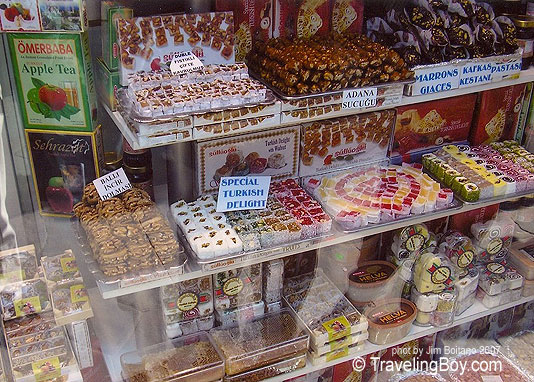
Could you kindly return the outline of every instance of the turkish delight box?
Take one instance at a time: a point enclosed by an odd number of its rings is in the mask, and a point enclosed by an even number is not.
[[[470,142],[474,145],[486,144],[497,141],[503,140],[514,139],[519,117],[521,112],[523,100],[525,93],[526,84],[522,84],[512,86],[494,89],[486,91],[480,93],[477,103],[477,109],[470,136]]]
[[[205,64],[231,64],[235,63],[234,44],[234,24],[232,12],[217,12],[217,13],[162,15],[124,19],[118,19],[118,34],[120,53],[120,62],[121,84],[127,85],[128,74],[142,71],[156,71],[169,66],[175,54],[190,51]]]
[[[26,130],[26,141],[30,159],[35,190],[40,213],[45,216],[71,217],[73,205],[81,200],[84,187],[100,176],[100,171],[103,167],[103,147],[100,126],[94,131],[89,133],[41,130]]]
[[[116,1],[103,1],[101,4],[101,27],[102,49],[102,57],[107,67],[112,71],[117,71],[119,67],[119,46],[117,40],[117,20],[121,18],[128,19],[133,18],[133,9],[119,5]]]
[[[87,31],[82,33],[11,33],[7,35],[9,44],[19,103],[24,127],[28,129],[42,129],[76,131],[92,131],[96,124],[97,113],[93,74],[91,64]]]
[[[39,31],[41,28],[38,3],[37,0],[2,0],[0,8],[0,30],[5,31]]]
[[[273,0],[216,0],[216,9],[219,11],[232,11],[234,16],[235,44],[235,60],[241,63],[252,48],[252,44],[257,41],[266,41],[272,37]]]
[[[291,127],[260,133],[248,134],[236,137],[196,143],[197,192],[201,194],[217,191],[221,177],[250,175],[257,176],[271,176],[275,180],[297,176],[299,156],[299,127]]]
[[[41,19],[41,26],[43,31],[88,31],[88,20],[87,9],[85,0],[38,0]]]
[[[288,37],[286,38],[297,37],[308,38],[314,35],[327,33],[330,29],[331,8],[329,0],[274,0],[273,33],[273,37]]]
[[[334,0],[333,2],[331,20],[331,30],[338,33],[348,32],[355,33],[361,33],[363,24],[363,20],[364,4],[363,0]]]
[[[397,107],[397,115],[391,152],[391,156],[405,155],[423,149],[467,140],[472,122],[476,99],[476,94],[461,96],[401,107]]]
[[[301,134],[300,163],[299,176],[308,176],[346,168],[359,164],[386,158],[395,122],[395,110],[388,110],[314,122],[303,124]]]

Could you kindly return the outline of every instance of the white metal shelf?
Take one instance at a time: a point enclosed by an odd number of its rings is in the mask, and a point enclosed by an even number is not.
[[[342,363],[346,361],[353,360],[358,357],[364,357],[369,354],[389,348],[396,345],[429,335],[463,324],[468,323],[483,317],[523,304],[534,300],[534,295],[528,297],[524,297],[519,300],[508,303],[495,308],[489,309],[483,306],[481,302],[477,300],[468,310],[461,315],[456,317],[453,323],[444,327],[420,327],[413,324],[408,335],[400,340],[384,345],[376,345],[366,341],[363,349],[359,352],[353,355],[333,360],[322,365],[313,366],[308,360],[306,367],[289,373],[270,378],[265,380],[267,382],[280,382]]]
[[[101,295],[105,299],[126,295],[204,276],[213,274],[222,271],[260,263],[301,253],[307,251],[315,250],[385,232],[402,228],[408,225],[418,224],[441,218],[464,213],[498,203],[513,200],[518,196],[512,196],[469,204],[465,204],[460,208],[439,211],[431,215],[421,215],[382,225],[371,225],[359,231],[352,233],[345,233],[335,230],[333,235],[325,239],[312,239],[295,244],[290,244],[255,253],[253,258],[246,257],[218,262],[216,269],[201,270],[196,264],[189,264],[189,270],[182,274],[170,276],[122,288],[114,285],[98,285]]]
[[[534,67],[521,72],[518,78],[512,79],[506,79],[499,82],[491,83],[477,86],[418,96],[403,96],[401,103],[394,106],[384,106],[354,111],[349,110],[334,117],[330,116],[318,116],[312,120],[307,120],[304,122],[308,122],[358,114],[389,109],[397,107],[421,103],[436,100],[448,98],[490,90],[503,87],[526,83],[534,81]],[[128,127],[119,112],[112,112],[106,104],[102,103],[104,108],[133,149],[140,149],[164,146],[185,142],[200,140],[223,138],[250,133],[281,128],[282,127],[298,125],[300,122],[294,122],[282,123],[274,127],[259,128],[250,130],[230,132],[209,138],[196,139],[190,138],[173,142],[151,146],[142,146],[135,135]]]

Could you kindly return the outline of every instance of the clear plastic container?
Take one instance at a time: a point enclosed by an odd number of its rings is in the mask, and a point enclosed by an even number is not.
[[[193,319],[185,321],[181,321],[176,323],[171,324],[167,324],[165,328],[167,337],[171,339],[185,335],[190,335],[200,331],[207,331],[214,327],[215,323],[215,315],[209,315],[211,316],[200,317]]]
[[[282,259],[278,259],[263,263],[263,295],[264,301],[268,304],[277,302],[282,300],[282,296],[283,280],[284,268],[284,264]]]
[[[339,349],[363,342],[363,341],[367,340],[369,335],[367,331],[357,333],[329,342],[322,346],[318,347],[312,344],[310,347],[310,351],[311,351],[318,356],[322,356]]]
[[[450,325],[453,322],[456,310],[456,306],[458,295],[455,289],[452,288],[442,292],[438,295],[438,302],[436,310],[432,312],[430,322],[432,325],[437,327]]]
[[[262,301],[262,264],[256,264],[251,266],[220,272],[213,275],[214,303],[214,308],[220,310],[229,309],[257,302]]]
[[[379,298],[389,298],[396,284],[396,267],[389,262],[377,260],[363,263],[349,273],[349,288],[347,293],[347,297],[356,304],[364,303],[375,300]]]
[[[196,318],[209,316],[213,314],[213,296],[212,279],[209,275],[201,278],[193,279],[161,287],[160,290],[160,297],[165,318],[166,324],[171,324]]]
[[[46,280],[54,283],[68,281],[82,276],[77,266],[75,257],[73,252],[70,249],[59,255],[48,257],[42,257],[41,262]]]
[[[42,331],[37,331],[38,328],[36,326],[36,331],[23,336],[17,337],[8,338],[7,343],[9,348],[17,348],[28,344],[35,343],[41,341],[58,337],[63,335],[63,330],[58,327],[53,328]]]
[[[294,293],[284,296],[285,303],[301,321],[310,335],[310,340],[313,345],[317,347],[351,334],[361,332],[367,330],[368,325],[367,320],[334,285],[324,276],[319,276],[324,279],[317,283],[314,282],[302,284],[302,289]]]
[[[375,306],[368,308],[365,312],[369,322],[369,342],[381,345],[391,343],[400,340],[407,335],[416,316],[417,312],[417,308],[411,301],[403,299],[390,299],[376,302]]]
[[[33,333],[48,330],[53,328],[56,326],[52,312],[44,312],[46,313],[41,313],[14,319],[3,323],[5,333],[7,338],[13,338],[27,335]]]
[[[520,248],[511,249],[510,251],[508,260],[526,280],[534,280],[534,243],[529,244]]]
[[[456,311],[455,315],[458,316],[464,313],[467,309],[473,305],[476,299],[476,290],[469,295],[462,299],[457,301],[456,310]]]
[[[292,358],[284,360],[253,370],[232,376],[226,376],[224,379],[225,382],[252,382],[261,381],[278,375],[295,371],[306,366],[306,355],[303,354]]]
[[[454,285],[455,288],[458,293],[458,299],[459,301],[463,300],[469,296],[476,291],[478,285],[480,274],[479,270],[476,268],[471,268],[466,275],[455,282]]]
[[[46,282],[39,278],[6,285],[0,293],[3,316],[4,320],[9,320],[14,318],[21,317],[36,313],[45,312],[51,310],[52,306],[50,302]]]
[[[457,277],[456,267],[452,263],[444,254],[435,254],[428,252],[420,256],[415,263],[414,276],[414,283],[418,291],[422,293],[430,293],[428,292],[438,293],[452,286]]]
[[[482,288],[478,288],[476,292],[476,297],[485,307],[490,308],[494,308],[500,305],[504,304],[518,300],[521,296],[522,291],[522,287],[512,290],[508,290],[496,295],[490,295],[486,293]]]
[[[38,277],[38,269],[35,249],[34,245],[30,245],[6,250],[0,252],[0,262],[2,265],[0,272],[0,285],[4,285],[8,283],[16,282],[31,279]]]
[[[506,290],[520,288],[523,284],[523,277],[514,269],[510,267],[504,262],[499,263],[491,262],[486,264],[477,266],[480,272],[479,289],[482,289],[487,295],[495,295],[500,294]]]
[[[245,322],[262,316],[265,312],[265,305],[264,301],[259,301],[259,302],[247,305],[242,306],[237,308],[224,310],[215,310],[215,316],[218,324],[222,326],[227,326]]]
[[[309,337],[297,321],[288,310],[284,309],[278,313],[270,314],[245,324],[226,328],[222,327],[212,329],[210,333],[217,344],[220,348],[225,360],[226,375],[234,375],[262,367],[284,359],[291,358],[305,353],[308,347]]]
[[[168,342],[155,345],[136,351],[126,353],[121,356],[121,364],[125,380],[132,382],[154,381],[209,382],[214,381],[224,376],[224,363],[222,355],[208,333],[202,332]]]
[[[77,321],[85,320],[93,316],[93,312],[89,300],[88,293],[82,279],[80,277],[79,279],[59,284],[55,284],[52,288],[51,295],[52,304],[55,320],[58,325],[63,325]]]
[[[523,331],[513,335],[499,338],[498,341],[502,346],[501,350],[505,356],[522,369],[530,378],[530,381],[534,379],[534,331]]]

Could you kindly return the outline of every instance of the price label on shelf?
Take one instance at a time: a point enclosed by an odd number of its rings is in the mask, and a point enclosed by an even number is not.
[[[220,181],[216,212],[238,211],[240,210],[261,209],[265,209],[268,195],[271,178],[270,176],[238,176],[236,177],[222,177]]]
[[[375,87],[370,87],[368,88],[364,88],[352,90],[347,90],[343,92],[342,109],[361,109],[365,108],[374,107],[377,105],[377,101],[378,89]]]
[[[106,175],[96,179],[92,182],[95,186],[101,200],[104,201],[108,199],[118,195],[132,188],[131,184],[126,175],[123,168],[119,168],[119,169],[109,173]]]
[[[202,68],[203,64],[198,57],[194,55],[191,51],[176,53],[170,65],[170,69],[173,75],[183,74],[198,70]]]

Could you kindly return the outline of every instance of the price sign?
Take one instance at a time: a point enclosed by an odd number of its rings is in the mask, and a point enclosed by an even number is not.
[[[342,109],[361,109],[365,108],[374,107],[377,105],[377,99],[378,91],[376,87],[370,87],[368,88],[364,88],[352,90],[347,90],[343,92]]]
[[[203,66],[203,64],[198,57],[194,55],[190,50],[185,52],[176,53],[170,65],[170,69],[173,75],[178,75],[188,73],[193,71],[200,70]]]
[[[217,205],[217,212],[221,212],[256,209],[262,209],[266,208],[266,203],[268,195],[271,177],[269,176],[242,176],[240,177],[222,177],[220,182]]]
[[[126,191],[131,189],[132,187],[122,167],[106,175],[96,179],[93,182],[99,195],[101,200],[103,201],[118,195]]]

